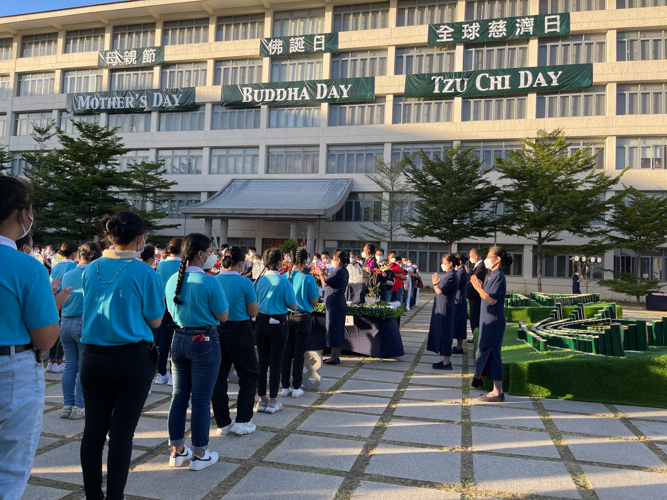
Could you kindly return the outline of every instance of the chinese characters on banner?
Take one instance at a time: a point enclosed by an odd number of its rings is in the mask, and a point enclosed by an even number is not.
[[[146,48],[128,49],[121,49],[106,51],[100,51],[98,54],[98,68],[118,68],[139,67],[160,65],[164,64],[164,47],[144,47]]]
[[[262,38],[260,41],[260,57],[287,57],[297,55],[309,55],[323,53],[334,53],[338,52],[338,33],[328,33],[326,34],[298,35],[272,38]]]
[[[499,19],[488,19],[440,24],[430,24],[428,32],[428,46],[440,45],[479,43],[508,40],[522,38],[568,35],[570,31],[570,13],[543,15],[512,17]]]

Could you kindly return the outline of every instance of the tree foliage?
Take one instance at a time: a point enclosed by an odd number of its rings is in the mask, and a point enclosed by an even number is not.
[[[161,224],[160,220],[168,216],[165,208],[166,204],[173,199],[174,195],[170,192],[170,188],[178,183],[166,180],[163,174],[164,166],[164,161],[152,162],[143,161],[139,163],[132,163],[128,165],[126,172],[130,182],[129,193],[133,201],[139,205],[135,207],[135,212],[143,218],[146,224],[148,234],[164,229],[179,227],[178,224]]]
[[[11,168],[11,154],[5,147],[1,147],[0,150],[0,175],[12,175]]]
[[[635,297],[637,302],[640,303],[640,298],[652,293],[658,293],[662,290],[661,279],[646,280],[641,279],[631,273],[624,272],[616,279],[608,279],[598,280],[600,285],[610,289],[613,292]]]
[[[297,242],[293,239],[289,239],[282,243],[279,248],[282,254],[285,255],[289,253],[295,248],[299,246]]]

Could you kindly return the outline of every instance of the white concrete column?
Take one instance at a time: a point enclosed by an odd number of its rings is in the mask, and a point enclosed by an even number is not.
[[[606,85],[606,111],[605,115],[610,116],[615,116],[617,113],[616,105],[617,103],[617,82],[611,82]]]
[[[617,144],[617,136],[607,136],[605,143],[605,152],[604,150],[605,158],[605,170],[612,170],[612,171],[616,169],[616,160],[617,150],[616,152]]]
[[[453,105],[452,122],[461,122],[462,120],[462,104],[463,98],[459,97],[455,97]]]
[[[385,111],[385,124],[392,125],[393,121],[394,95],[390,94],[386,96]]]
[[[204,131],[210,131],[211,129],[212,119],[213,103],[206,103],[205,106],[205,122],[204,127],[205,125]]]
[[[215,42],[216,40],[217,21],[217,17],[215,15],[211,15],[209,18],[209,35],[208,39],[209,43]]]
[[[458,22],[465,21],[465,14],[466,0],[458,0],[457,2],[456,13],[456,17],[455,21]]]
[[[307,227],[306,243],[306,247],[308,254],[312,257],[315,251],[314,243],[315,243],[316,226],[314,221],[309,221]]]
[[[612,250],[605,252],[603,264],[604,269],[614,270],[614,250]],[[614,279],[614,273],[611,271],[604,271],[604,279]]]
[[[523,278],[532,279],[533,273],[533,245],[524,245],[523,252]]]
[[[330,1],[325,4],[325,9],[324,28],[323,32],[326,33],[333,32],[333,14],[334,6]]]
[[[104,50],[111,50],[113,45],[113,26],[109,24],[105,26],[105,31]]]
[[[326,175],[327,171],[327,155],[328,153],[327,148],[327,144],[323,142],[320,145],[319,163],[318,170],[318,175],[322,176]]]
[[[538,66],[539,47],[538,38],[530,38],[528,44],[528,66],[531,67]]]
[[[56,69],[55,74],[54,90],[53,91],[54,94],[60,94],[62,91],[62,85],[63,71],[60,69]]]
[[[214,86],[215,70],[215,60],[211,59],[207,59],[207,73],[205,85],[208,86]]]
[[[228,239],[229,221],[227,218],[223,218],[221,219],[220,220],[220,244],[226,244]]]
[[[65,52],[65,45],[66,31],[61,29],[58,33],[57,50],[57,54],[64,54]]]
[[[291,221],[290,224],[290,239],[294,240],[294,241],[298,242],[298,221]]]
[[[210,238],[212,235],[212,218],[210,217],[205,217],[204,220],[204,234]]]
[[[388,27],[391,28],[396,27],[397,13],[397,8],[398,0],[390,0],[390,5],[388,19]]]
[[[396,47],[394,44],[388,47],[387,53],[387,57],[386,74],[390,76],[395,74]]]
[[[464,70],[464,52],[465,46],[462,44],[456,44],[454,51],[454,72],[460,72]]]
[[[606,62],[617,62],[617,30],[613,29],[607,30],[606,43]]]
[[[264,37],[272,37],[273,29],[273,10],[269,8],[268,7],[265,11],[264,35]]]

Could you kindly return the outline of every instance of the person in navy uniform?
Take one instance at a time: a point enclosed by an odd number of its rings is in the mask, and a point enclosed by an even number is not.
[[[468,284],[468,275],[465,263],[468,257],[464,254],[456,254],[455,264],[458,281],[458,285],[455,300],[455,318],[454,339],[456,339],[456,347],[452,349],[452,354],[463,354],[462,344],[467,337],[467,309],[466,292]]]
[[[575,271],[575,272],[572,277],[572,294],[581,294],[580,284],[581,280],[581,275],[579,271]]]
[[[452,365],[450,361],[455,322],[455,298],[458,288],[458,279],[454,269],[455,256],[451,253],[443,256],[441,260],[441,268],[446,274],[441,280],[436,272],[432,276],[435,293],[434,303],[429,330],[427,350],[442,355],[443,360],[432,365],[434,369],[445,370],[452,370]]]
[[[483,385],[481,379],[484,375],[488,379],[493,381],[494,387],[491,392],[478,398],[482,402],[503,402],[505,398],[502,390],[503,368],[501,357],[501,351],[506,322],[504,307],[504,301],[506,293],[506,280],[501,266],[511,266],[512,258],[500,247],[492,247],[483,263],[490,272],[489,280],[484,284],[475,276],[471,276],[471,283],[482,298],[478,345],[475,368],[475,374],[472,384],[472,388],[479,388]]]
[[[472,332],[479,327],[481,304],[481,299],[478,292],[475,289],[471,281],[468,281],[466,295],[470,311],[470,326]],[[475,276],[480,282],[484,283],[487,274],[487,270],[478,250],[473,248],[471,249],[469,259],[471,263],[470,274]],[[468,339],[469,344],[473,342],[473,339]]]

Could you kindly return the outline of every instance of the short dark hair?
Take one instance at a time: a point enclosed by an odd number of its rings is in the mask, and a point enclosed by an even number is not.
[[[29,210],[32,205],[31,188],[29,184],[18,179],[6,176],[0,176],[0,224],[8,219],[15,210]]]
[[[62,257],[68,256],[78,251],[78,245],[74,242],[70,241],[66,241],[61,244],[59,249],[58,252]]]
[[[146,261],[150,259],[155,257],[155,247],[152,245],[145,245],[144,250],[140,253],[140,257],[142,261]],[[81,251],[80,254],[81,256]]]
[[[102,250],[99,244],[96,242],[89,241],[82,244],[79,248],[79,254],[80,258],[89,262],[99,259],[102,255]],[[144,258],[142,251],[141,257]],[[147,249],[149,246],[144,247]]]
[[[32,235],[30,232],[24,236],[16,241],[17,250],[22,251],[22,247],[26,245],[30,247],[32,247],[33,239]]]
[[[320,254],[323,256],[325,256],[326,254],[327,257],[331,255],[329,253],[328,251],[324,251]]]
[[[253,251],[256,252],[256,248],[254,246],[250,246],[252,247],[249,247],[249,251]]]

